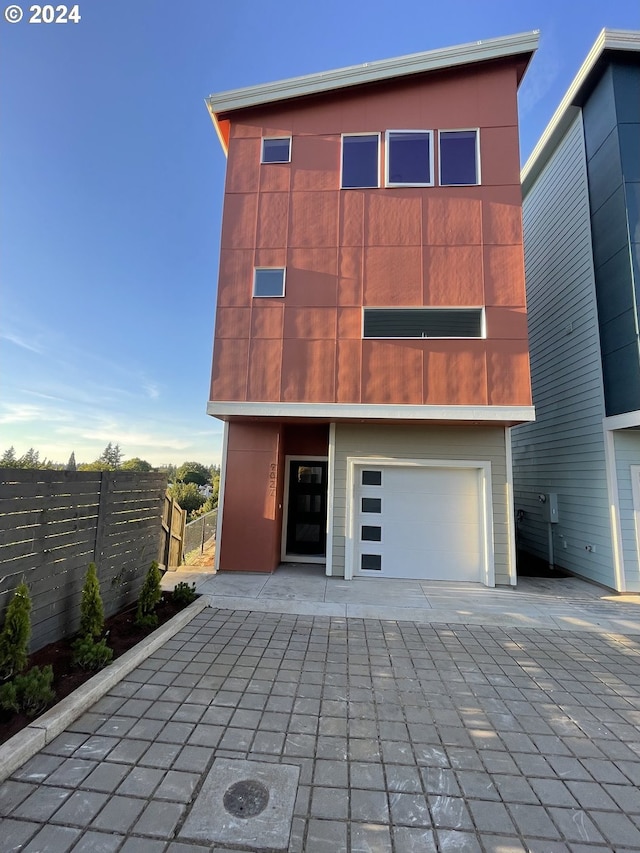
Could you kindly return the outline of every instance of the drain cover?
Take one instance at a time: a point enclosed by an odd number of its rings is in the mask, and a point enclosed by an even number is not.
[[[225,793],[223,799],[224,808],[233,816],[241,818],[248,818],[256,816],[263,812],[269,802],[269,792],[266,786],[255,780],[241,780],[230,786]]]
[[[297,765],[276,764],[240,759],[216,758],[180,831],[180,840],[204,842],[211,846],[245,850],[286,853],[289,847],[292,821],[300,771]]]

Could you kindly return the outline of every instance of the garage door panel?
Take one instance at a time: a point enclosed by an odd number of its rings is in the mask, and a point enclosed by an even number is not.
[[[446,468],[400,467],[389,470],[383,480],[383,485],[385,492],[401,492],[424,493],[457,494],[464,492],[471,494],[477,492],[477,476],[475,470],[460,468]]]
[[[451,551],[456,550],[478,551],[479,533],[477,524],[458,522],[440,523],[437,528],[429,528],[425,530],[420,538],[420,550],[427,553],[431,553],[435,550],[444,550]],[[415,527],[409,523],[399,523],[394,525],[381,525],[382,531],[382,541],[385,548],[403,548],[416,539]]]
[[[393,557],[382,557],[382,571],[375,573],[384,576],[429,580],[439,580],[478,581],[478,568],[473,553],[465,554],[455,554],[450,551],[433,552],[427,561],[422,550],[405,549],[400,551]]]
[[[381,516],[386,524],[402,523],[409,520],[413,526],[418,525],[426,529],[430,524],[446,522],[454,523],[471,516],[477,516],[478,508],[477,495],[410,495],[404,494],[393,497],[387,496],[383,499]]]

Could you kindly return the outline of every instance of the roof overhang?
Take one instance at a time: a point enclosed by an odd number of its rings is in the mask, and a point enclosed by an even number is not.
[[[320,94],[362,85],[387,81],[422,73],[454,69],[471,64],[522,56],[523,64],[520,81],[538,45],[539,31],[530,32],[480,41],[352,66],[214,94],[205,100],[222,145],[226,153],[228,141],[228,129],[224,125],[224,116],[238,110],[268,105],[297,98]]]
[[[533,183],[548,161],[553,151],[572,123],[580,110],[586,93],[600,74],[601,60],[606,52],[626,52],[631,53],[640,51],[640,31],[606,29],[602,30],[550,121],[521,171],[521,180],[523,188],[523,196],[527,194]]]
[[[443,405],[379,404],[345,403],[316,403],[209,401],[206,413],[221,420],[256,419],[295,420],[316,420],[320,422],[384,422],[458,423],[510,426],[535,420],[534,406]]]

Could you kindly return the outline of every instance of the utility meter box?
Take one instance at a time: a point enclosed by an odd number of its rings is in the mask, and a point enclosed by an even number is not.
[[[546,499],[543,505],[543,516],[545,521],[552,523],[559,523],[558,506],[558,497],[557,493],[549,493],[545,495]]]

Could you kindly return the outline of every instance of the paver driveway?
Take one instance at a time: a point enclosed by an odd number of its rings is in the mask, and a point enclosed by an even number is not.
[[[423,853],[456,850],[472,853],[640,851],[640,636],[439,624],[208,609],[203,611],[63,733],[0,786],[0,850],[148,853],[192,853],[229,848],[184,838],[189,814],[216,757],[296,765],[300,770],[288,850],[294,853]]]

